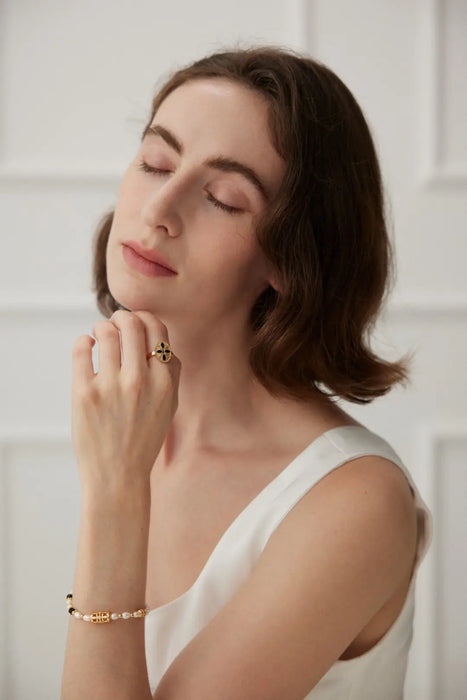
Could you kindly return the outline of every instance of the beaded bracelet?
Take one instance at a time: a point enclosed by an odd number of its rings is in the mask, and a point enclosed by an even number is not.
[[[149,607],[139,609],[133,612],[112,613],[109,611],[100,611],[87,614],[84,614],[73,607],[72,596],[72,592],[66,596],[67,605],[69,614],[77,618],[87,622],[98,623],[108,623],[112,620],[144,617],[150,611]]]

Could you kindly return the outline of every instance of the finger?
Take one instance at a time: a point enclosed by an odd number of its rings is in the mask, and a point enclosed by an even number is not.
[[[144,322],[132,312],[120,309],[113,313],[109,320],[120,330],[122,349],[122,371],[129,375],[144,374],[147,372],[147,365],[145,352],[146,344]]]
[[[138,311],[132,312],[141,319],[145,326],[146,346],[146,355],[154,350],[157,344],[161,341],[170,346],[167,328],[155,315],[148,311]],[[151,367],[151,364],[158,361],[157,357],[152,356],[147,361],[148,366]],[[175,359],[173,352],[171,349],[169,362]],[[169,357],[167,353],[165,357]]]
[[[93,333],[97,339],[98,345],[98,374],[100,379],[110,379],[119,375],[121,368],[121,361],[120,338],[118,329],[111,323],[107,320],[99,320],[94,324]]]
[[[76,340],[73,346],[72,353],[72,386],[74,390],[93,379],[95,375],[92,360],[92,348],[96,342],[95,339],[88,335],[80,335]]]

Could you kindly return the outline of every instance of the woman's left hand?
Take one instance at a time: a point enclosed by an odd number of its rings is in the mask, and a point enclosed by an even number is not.
[[[92,350],[95,340],[88,335],[80,335],[73,346],[72,421],[72,439],[83,490],[104,489],[116,489],[142,483],[148,485],[151,471],[178,405],[178,388],[181,363],[173,354],[169,362],[163,364],[156,357],[146,358],[159,340],[169,342],[167,327],[149,311],[135,311],[117,310],[108,320],[98,320],[92,330],[98,341],[98,373],[93,373]]]

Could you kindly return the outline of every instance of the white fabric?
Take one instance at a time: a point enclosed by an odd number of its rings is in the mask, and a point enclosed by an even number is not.
[[[165,672],[177,655],[218,612],[248,577],[273,531],[304,494],[329,472],[350,460],[365,455],[376,455],[389,459],[403,470],[413,491],[418,515],[418,540],[417,559],[408,594],[399,616],[381,640],[369,651],[353,659],[336,661],[303,700],[402,700],[409,649],[412,641],[416,571],[428,548],[432,538],[432,514],[422,499],[410,473],[390,445],[380,436],[362,426],[341,426],[327,431],[312,442],[257,495],[235,519],[221,537],[196,581],[185,593],[168,603],[152,610],[145,618],[145,649],[150,686],[153,693]]]

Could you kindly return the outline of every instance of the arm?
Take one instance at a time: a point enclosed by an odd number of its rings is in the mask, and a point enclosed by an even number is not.
[[[312,690],[357,635],[398,588],[412,565],[416,539],[416,519],[413,500],[404,475],[390,461],[374,456],[366,456],[348,462],[331,472],[302,497],[273,533],[249,577],[217,615],[184,647],[166,671],[154,693],[154,700],[290,700],[301,700]]]
[[[72,437],[82,485],[82,502],[77,561],[73,592],[73,607],[84,613],[108,610],[115,612],[133,611],[145,607],[146,576],[151,494],[150,489],[150,474],[177,406],[178,383],[181,365],[177,358],[164,365],[146,355],[160,338],[168,340],[166,327],[148,311],[132,312],[117,310],[109,320],[96,322],[93,331],[99,341],[99,371],[94,373],[91,351],[93,339],[85,335],[79,337],[73,348]],[[150,700],[151,696],[145,659],[144,618],[120,619],[99,625],[70,616],[62,684],[61,700]]]
[[[133,611],[145,606],[145,599],[150,503],[150,485],[148,481],[147,488],[140,487],[117,491],[115,495],[101,499],[87,496],[82,502],[77,561],[73,589],[73,603],[76,608],[85,613],[100,610],[109,610],[113,612]],[[70,616],[62,682],[61,700],[82,700],[87,697],[96,700],[151,700],[145,656],[144,637],[144,618],[121,619],[98,625]]]

